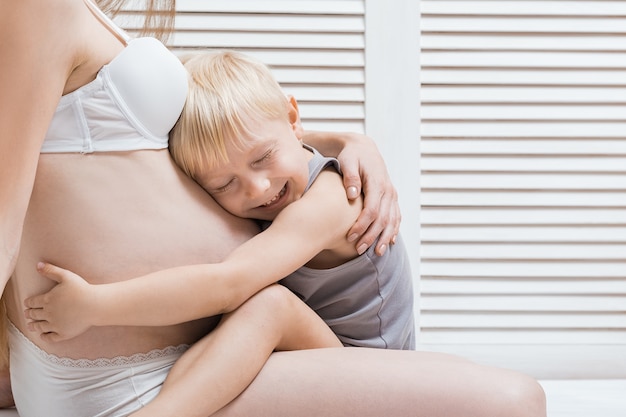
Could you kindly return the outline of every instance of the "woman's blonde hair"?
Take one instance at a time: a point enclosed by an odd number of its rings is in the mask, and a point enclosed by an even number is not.
[[[175,0],[143,0],[144,5],[136,0],[132,3],[136,5],[137,10],[141,10],[144,15],[144,21],[139,36],[152,36],[157,38],[164,42],[167,40],[173,31],[176,12],[175,7]],[[125,4],[129,2],[128,0],[96,0],[98,7],[105,13],[111,17],[117,15]]]
[[[204,166],[227,161],[226,140],[236,140],[247,131],[245,120],[288,118],[288,99],[266,65],[247,55],[233,51],[218,51],[187,56],[182,59],[189,73],[189,90],[187,100],[181,115],[170,134],[169,150],[174,160],[185,173],[193,178],[202,171]]]

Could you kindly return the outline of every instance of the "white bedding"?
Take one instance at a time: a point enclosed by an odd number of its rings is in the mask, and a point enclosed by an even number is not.
[[[541,381],[548,397],[548,417],[626,417],[626,398],[623,394],[626,390],[626,380],[601,380],[597,381],[591,380],[564,380],[560,381],[553,380],[549,381]],[[0,417],[19,417],[18,413],[14,410],[0,410]]]

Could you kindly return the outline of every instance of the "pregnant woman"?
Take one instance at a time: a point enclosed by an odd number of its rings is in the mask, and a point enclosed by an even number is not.
[[[216,325],[215,317],[172,326],[154,327],[96,327],[76,338],[55,344],[27,331],[22,300],[50,289],[52,284],[37,273],[37,262],[48,261],[86,276],[95,284],[124,280],[174,266],[218,261],[259,231],[255,224],[229,215],[172,163],[167,148],[168,132],[180,114],[187,92],[187,75],[179,60],[154,38],[130,39],[115,27],[90,0],[6,0],[0,3],[0,244],[0,278],[7,283],[4,293],[11,349],[11,382],[20,417],[126,416],[154,398],[175,360]],[[425,416],[545,416],[544,396],[536,381],[517,373],[475,365],[460,358],[428,353],[339,348],[274,353],[250,387],[216,415],[269,416],[414,416],[417,412]],[[351,231],[363,235],[375,211],[379,217],[355,245],[371,244],[382,231],[380,242],[388,243],[397,230],[397,207],[381,161],[371,142],[348,135],[316,134],[303,138],[324,153],[339,155],[348,184],[355,185],[355,154],[370,175],[365,190],[366,213]],[[102,1],[97,4],[105,11],[124,2]],[[153,6],[164,2],[173,11],[173,1],[150,1]],[[153,9],[153,17],[163,16],[165,12]]]

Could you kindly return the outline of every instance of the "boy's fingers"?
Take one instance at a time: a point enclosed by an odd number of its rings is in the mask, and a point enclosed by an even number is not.
[[[45,332],[40,335],[41,339],[47,342],[51,342],[53,343],[65,340],[65,338],[61,337],[62,336],[57,333],[53,332]]]
[[[36,296],[30,297],[24,300],[24,305],[29,309],[39,309],[43,307],[44,303],[44,297],[40,295]]]
[[[43,313],[42,309],[36,308],[28,308],[24,310],[24,314],[25,318],[30,320],[37,321],[41,320],[42,318]]]
[[[45,277],[53,280],[58,283],[62,281],[63,277],[62,273],[63,271],[62,269],[54,265],[48,263],[42,262],[38,262],[37,267],[38,272]]]
[[[50,327],[48,322],[44,321],[31,321],[26,324],[29,330],[29,331],[34,332],[41,334],[47,333],[50,329],[48,328]]]

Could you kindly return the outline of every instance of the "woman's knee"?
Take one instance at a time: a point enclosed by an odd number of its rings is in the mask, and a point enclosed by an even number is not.
[[[546,399],[544,390],[537,380],[529,376],[522,374],[514,374],[510,381],[502,391],[502,395],[505,396],[504,400],[511,405],[508,408],[512,411],[509,415],[512,417],[546,417]]]

